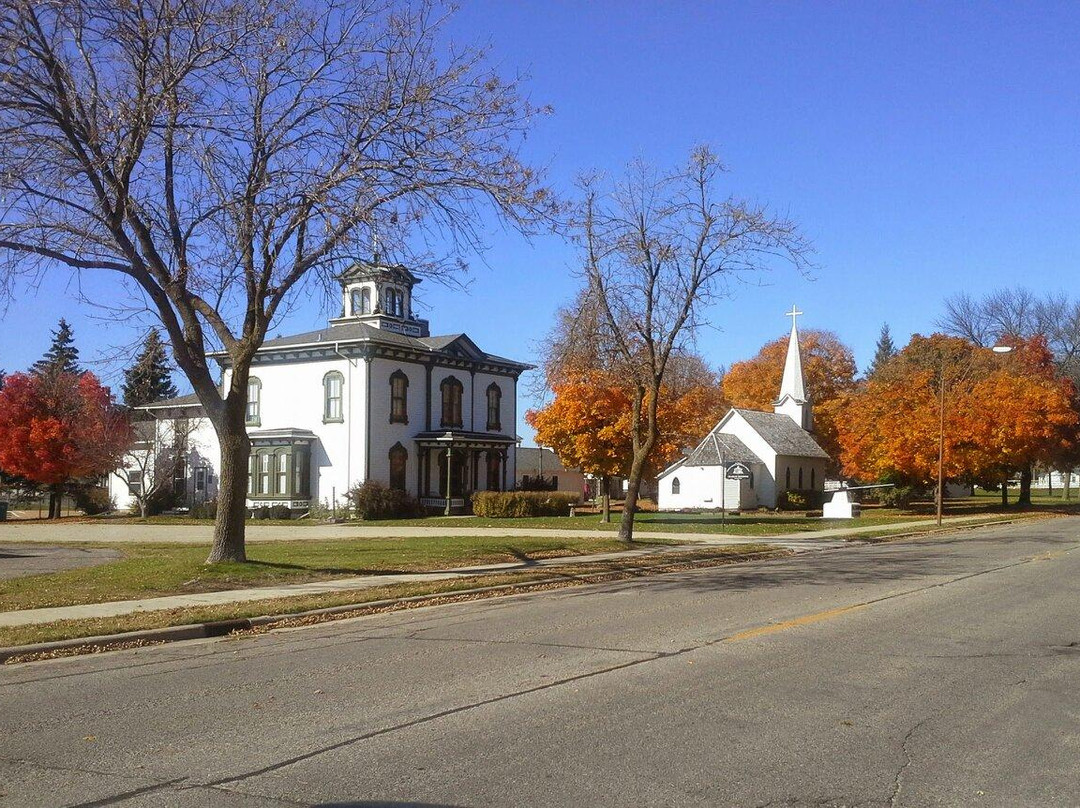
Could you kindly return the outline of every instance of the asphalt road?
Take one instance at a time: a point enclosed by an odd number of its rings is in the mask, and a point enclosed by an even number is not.
[[[778,560],[614,584],[418,610],[239,640],[217,640],[0,668],[0,803],[7,805],[252,806],[308,804],[482,806],[781,806],[1080,805],[1080,519],[1062,519],[929,540],[839,549]]]

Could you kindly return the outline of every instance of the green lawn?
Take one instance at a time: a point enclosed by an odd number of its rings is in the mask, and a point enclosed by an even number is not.
[[[155,544],[107,545],[124,553],[121,559],[98,566],[0,581],[0,611],[71,605],[293,583],[370,574],[407,572],[622,550],[627,547],[613,537],[550,538],[438,537],[249,543],[247,564],[205,564],[207,548],[201,545]]]

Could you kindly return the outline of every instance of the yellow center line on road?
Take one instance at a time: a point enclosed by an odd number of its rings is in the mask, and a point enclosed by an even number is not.
[[[725,638],[724,642],[738,642],[788,630],[794,628],[819,622],[844,614],[863,609],[868,604],[855,604],[848,606],[840,607],[806,615],[796,618],[768,625],[746,630]]]

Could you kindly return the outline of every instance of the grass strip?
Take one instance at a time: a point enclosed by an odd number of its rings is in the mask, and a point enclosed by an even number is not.
[[[543,559],[638,549],[675,543],[662,541],[625,544],[612,537],[537,537],[460,536],[444,537],[375,538],[268,542],[248,545],[248,562],[205,565],[206,546],[185,544],[101,544],[69,545],[103,547],[121,551],[122,558],[99,565],[0,581],[0,611],[55,607],[311,582],[366,575],[445,570],[458,567],[517,562],[526,564]]]
[[[527,591],[531,588],[553,588],[641,577],[696,568],[791,555],[791,551],[764,545],[752,545],[681,551],[676,554],[622,559],[563,566],[556,568],[434,581],[391,585],[368,589],[208,606],[171,609],[104,618],[57,621],[50,623],[0,628],[0,646],[9,647],[212,622],[276,615],[289,615],[343,606],[358,607],[344,615],[307,615],[295,618],[299,623],[281,622],[278,626],[297,625],[444,602],[454,598],[471,599]],[[367,603],[418,597],[427,599],[364,610]],[[473,593],[477,588],[510,587],[488,593]],[[9,661],[28,661],[20,657]]]

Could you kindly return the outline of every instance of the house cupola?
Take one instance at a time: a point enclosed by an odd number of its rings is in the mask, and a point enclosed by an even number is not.
[[[330,321],[331,326],[361,322],[374,327],[409,336],[420,337],[429,336],[428,321],[415,317],[412,312],[412,289],[420,280],[404,267],[386,265],[377,260],[357,262],[339,277],[342,288],[342,315]]]

